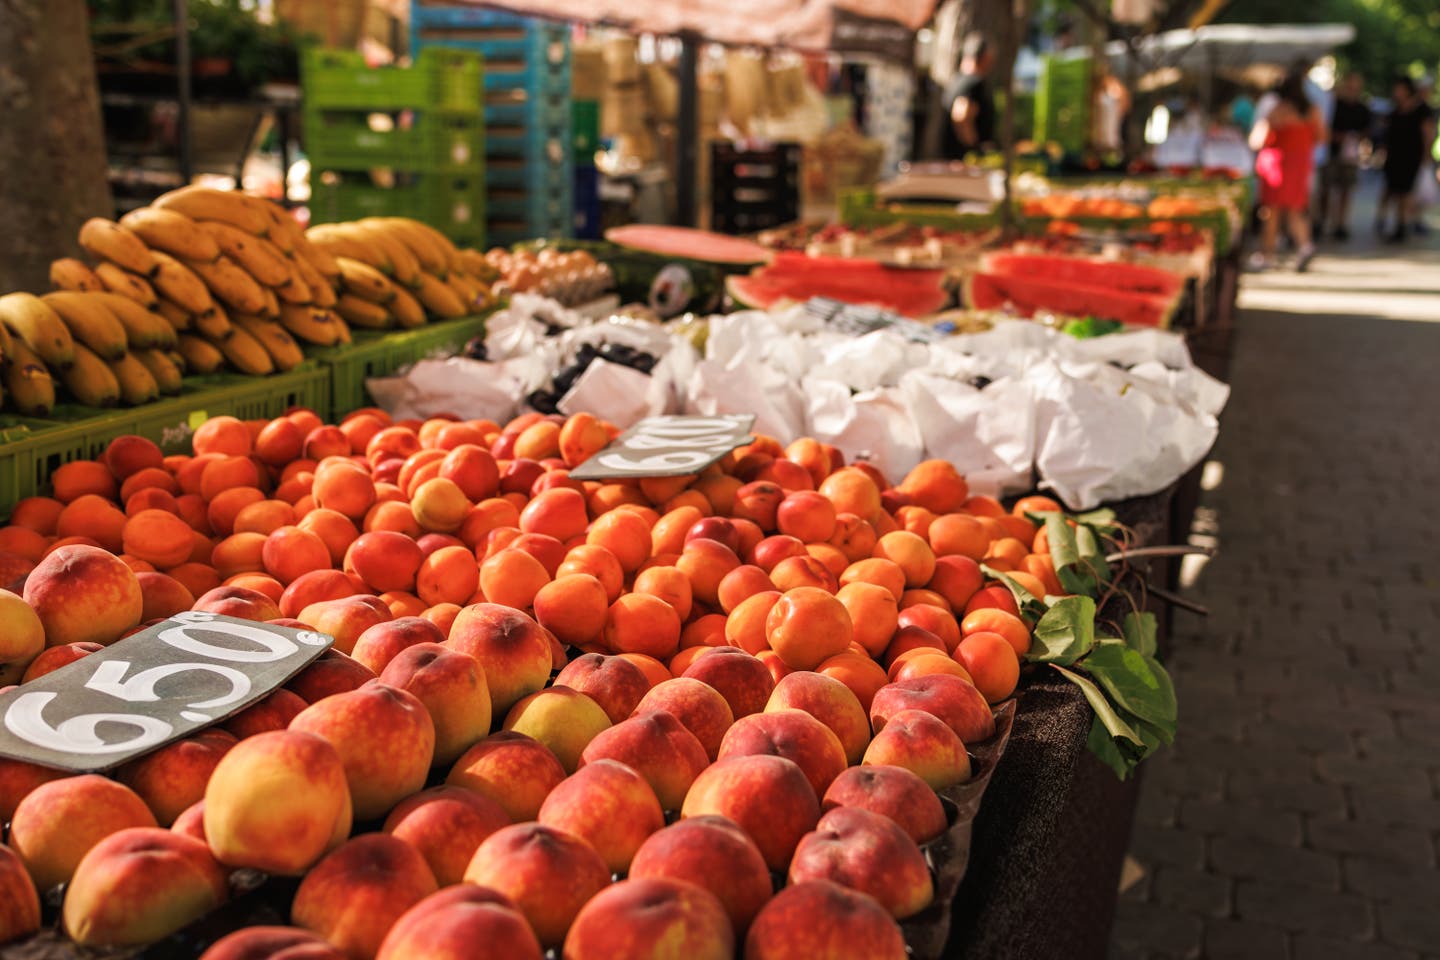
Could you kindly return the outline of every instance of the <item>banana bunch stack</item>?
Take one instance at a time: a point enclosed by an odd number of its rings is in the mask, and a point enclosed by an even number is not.
[[[57,290],[79,293],[102,290],[124,298],[163,319],[175,335],[177,349],[189,373],[213,373],[226,364],[243,373],[257,376],[292,369],[304,360],[300,342],[327,346],[350,341],[349,327],[332,309],[338,300],[335,285],[341,274],[335,259],[309,243],[297,223],[277,204],[241,193],[189,186],[161,196],[153,205],[129,212],[118,223],[96,217],[82,226],[79,243],[97,262],[93,268],[73,258],[54,261],[50,279]]]
[[[494,302],[490,284],[474,273],[472,251],[458,250],[443,234],[429,226],[407,218],[390,217],[314,226],[305,233],[312,246],[332,256],[339,269],[339,297],[333,308],[349,325],[368,329],[413,328],[424,324],[428,317],[448,319],[475,314]]]

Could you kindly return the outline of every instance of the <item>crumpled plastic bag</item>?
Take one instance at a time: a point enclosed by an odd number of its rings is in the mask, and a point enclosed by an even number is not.
[[[849,459],[869,461],[889,478],[899,479],[924,459],[924,441],[899,389],[891,388],[864,391],[852,394],[848,387],[836,381],[812,378],[803,383],[803,392],[806,399],[806,433],[821,441],[833,444],[844,451]]]
[[[980,390],[963,382],[917,370],[901,378],[900,391],[911,419],[924,439],[925,457],[951,461],[964,476],[974,493],[998,497],[1030,490],[1033,485],[1033,464],[1036,450],[1035,397],[1031,383],[1020,377],[1002,377]]]
[[[536,357],[523,357],[497,363],[455,357],[442,360],[420,360],[401,376],[366,379],[366,386],[376,404],[396,419],[426,418],[446,412],[466,419],[489,419],[502,423],[516,415],[520,403],[548,374],[548,368]]]
[[[688,382],[683,412],[689,414],[755,414],[754,432],[771,436],[786,444],[802,435],[805,428],[805,398],[796,382],[785,378],[769,367],[741,364],[731,367],[707,359],[696,364]]]
[[[648,395],[651,379],[649,375],[633,368],[596,358],[591,361],[557,405],[560,412],[569,415],[581,412],[588,412],[623,429],[644,417],[664,411],[652,409]]]

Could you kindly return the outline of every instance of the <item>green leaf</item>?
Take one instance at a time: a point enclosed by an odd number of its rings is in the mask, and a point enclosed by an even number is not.
[[[1116,740],[1112,737],[1099,716],[1094,716],[1087,739],[1087,747],[1103,763],[1111,769],[1121,781],[1127,780],[1133,772],[1137,762],[1121,750]]]
[[[1077,565],[1080,560],[1074,531],[1066,521],[1064,515],[1056,513],[1046,514],[1045,525],[1051,558],[1057,572]]]
[[[1122,738],[1137,746],[1143,745],[1140,737],[1106,698],[1104,693],[1089,679],[1058,664],[1053,663],[1050,665],[1073,683],[1079,686],[1098,718],[1113,737]]]
[[[1095,644],[1094,627],[1095,601],[1087,596],[1074,596],[1057,600],[1038,621],[1033,632],[1033,643],[1027,659],[1038,662],[1048,662],[1066,665],[1071,664],[1091,651]]]
[[[1098,539],[1093,528],[1082,524],[1075,530],[1075,540],[1081,564],[1099,582],[1108,583],[1110,579],[1110,566],[1106,560]]]
[[[1087,673],[1104,688],[1117,705],[1139,718],[1172,732],[1176,726],[1177,704],[1170,678],[1155,659],[1121,644],[1098,645],[1085,659],[1083,666]]]
[[[1016,602],[1022,617],[1033,621],[1043,616],[1047,609],[1046,603],[1042,599],[1037,598],[1018,582],[1004,572],[982,565],[981,570],[987,577],[998,580],[1010,590]]]
[[[1094,510],[1075,515],[1074,518],[1078,523],[1103,530],[1112,529],[1117,526],[1115,512],[1109,508],[1099,508]]]
[[[1157,648],[1157,621],[1155,615],[1149,612],[1132,611],[1123,619],[1122,628],[1125,641],[1129,647],[1146,656],[1153,656]]]
[[[1099,595],[1098,582],[1094,576],[1079,566],[1056,569],[1057,577],[1066,592],[1094,598]]]

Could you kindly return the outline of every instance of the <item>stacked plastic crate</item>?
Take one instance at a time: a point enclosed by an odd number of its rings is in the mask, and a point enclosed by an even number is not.
[[[565,25],[481,8],[435,5],[417,0],[412,5],[411,27],[412,51],[418,61],[427,52],[438,49],[471,51],[484,55],[484,99],[487,239],[491,245],[507,245],[529,239],[566,237],[572,233],[574,174],[571,115],[569,32]]]
[[[334,222],[369,216],[410,216],[431,224],[462,246],[485,247],[485,125],[481,112],[484,73],[483,58],[474,52],[437,50],[427,52],[413,67],[369,67],[357,52],[311,48],[303,55],[304,142],[311,165],[312,222]]]
[[[577,100],[573,102],[572,140],[574,156],[574,237],[582,239],[597,239],[601,236],[599,181],[599,173],[595,161],[595,154],[599,146],[600,104],[597,100]]]

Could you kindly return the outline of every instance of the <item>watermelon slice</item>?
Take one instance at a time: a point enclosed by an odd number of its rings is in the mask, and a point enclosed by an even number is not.
[[[1120,262],[1054,255],[993,252],[982,259],[982,272],[994,275],[1037,278],[1047,281],[1170,297],[1178,297],[1184,285],[1184,277],[1167,270]]]
[[[665,256],[736,266],[754,265],[767,262],[772,254],[768,249],[750,240],[691,228],[640,224],[634,224],[606,230],[605,239],[619,246]]]
[[[874,306],[912,318],[932,314],[946,307],[948,296],[942,285],[944,270],[894,268],[860,258],[816,257],[793,253],[779,253],[770,265],[753,271],[749,275],[726,277],[727,291],[736,302],[748,307],[766,309],[784,302],[803,302],[813,297],[823,297],[853,304]]]
[[[968,276],[964,284],[965,302],[974,309],[987,310],[1012,308],[1026,317],[1044,309],[1068,316],[1090,316],[1140,326],[1167,327],[1179,302],[1178,297],[1057,281],[1041,277],[979,273]]]

